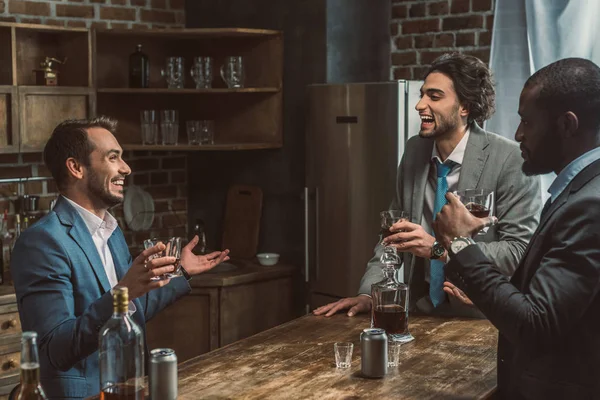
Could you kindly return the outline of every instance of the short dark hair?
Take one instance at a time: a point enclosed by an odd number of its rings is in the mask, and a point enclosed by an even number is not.
[[[426,79],[428,75],[434,72],[439,72],[448,76],[452,81],[460,103],[464,107],[469,111],[468,122],[469,124],[475,121],[481,124],[492,116],[495,110],[495,94],[494,83],[491,71],[485,63],[476,57],[460,53],[447,53],[437,58],[429,67],[424,75],[423,79]]]
[[[552,115],[558,115],[570,111],[578,117],[580,128],[600,130],[600,67],[590,60],[579,58],[565,58],[550,64],[537,71],[526,81],[524,88],[539,88],[536,100],[538,106]]]
[[[66,165],[66,160],[71,157],[86,166],[90,166],[90,155],[94,149],[93,145],[88,139],[87,129],[98,127],[103,128],[114,134],[116,130],[117,124],[116,120],[103,116],[91,119],[67,120],[60,123],[54,130],[50,138],[45,145],[43,155],[44,161],[56,183],[59,190],[64,190],[68,181],[68,171]]]

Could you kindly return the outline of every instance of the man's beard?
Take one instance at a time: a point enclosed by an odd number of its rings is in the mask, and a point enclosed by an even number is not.
[[[90,172],[88,187],[89,192],[96,198],[102,202],[108,208],[115,206],[123,202],[123,198],[112,194],[103,186],[103,182],[98,179],[98,175],[93,171]]]
[[[541,165],[537,165],[533,163],[530,161],[524,161],[521,168],[523,173],[527,176],[534,176],[541,175],[553,172],[553,168],[550,166]]]
[[[439,116],[439,125],[436,121],[436,126],[430,133],[424,133],[421,129],[419,132],[419,136],[423,138],[437,138],[443,136],[449,132],[453,131],[458,127],[460,122],[460,118],[458,112],[460,106],[458,103],[452,111],[449,117],[445,117]]]

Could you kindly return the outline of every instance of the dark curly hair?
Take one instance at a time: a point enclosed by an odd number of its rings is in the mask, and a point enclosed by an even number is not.
[[[539,87],[536,100],[539,107],[551,115],[557,116],[569,111],[575,113],[582,129],[600,130],[600,67],[589,60],[580,58],[565,58],[552,63],[535,72],[525,83],[524,88]]]
[[[57,126],[52,133],[44,148],[43,157],[45,163],[56,183],[59,190],[64,190],[66,186],[68,178],[68,171],[66,165],[67,159],[72,157],[85,166],[90,166],[90,155],[94,149],[93,145],[88,139],[87,129],[97,127],[103,128],[114,134],[116,130],[117,122],[113,119],[103,116],[88,120],[84,119],[78,120],[68,120],[64,121]]]
[[[429,67],[424,75],[423,79],[433,72],[439,72],[448,76],[452,81],[460,103],[464,107],[469,111],[468,122],[469,124],[475,121],[480,125],[492,116],[495,110],[495,92],[493,79],[491,71],[485,63],[476,57],[460,53],[447,53],[437,58]]]

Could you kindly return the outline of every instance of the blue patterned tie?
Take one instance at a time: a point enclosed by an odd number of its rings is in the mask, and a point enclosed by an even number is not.
[[[443,283],[445,279],[444,268],[444,263],[439,260],[430,260],[430,287],[429,292],[431,300],[435,308],[436,307],[445,301],[445,294],[443,290]],[[437,175],[437,185],[434,203],[433,218],[435,220],[437,214],[447,202],[446,197],[445,196],[448,190],[447,176],[453,167],[454,163],[450,161],[446,164],[441,163],[436,157]]]

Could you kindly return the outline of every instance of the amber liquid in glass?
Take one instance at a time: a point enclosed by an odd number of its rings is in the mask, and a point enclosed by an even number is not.
[[[145,391],[143,387],[137,387],[137,389],[134,385],[122,384],[118,384],[116,385],[110,386],[101,391],[100,400],[145,400]]]
[[[19,394],[17,398],[21,400],[46,400],[47,398],[40,386],[40,375],[39,364],[35,363],[27,363],[21,365],[21,386]]]
[[[480,218],[488,217],[490,213],[490,210],[484,206],[479,204],[473,203],[469,203],[465,205],[465,206],[473,216]]]

